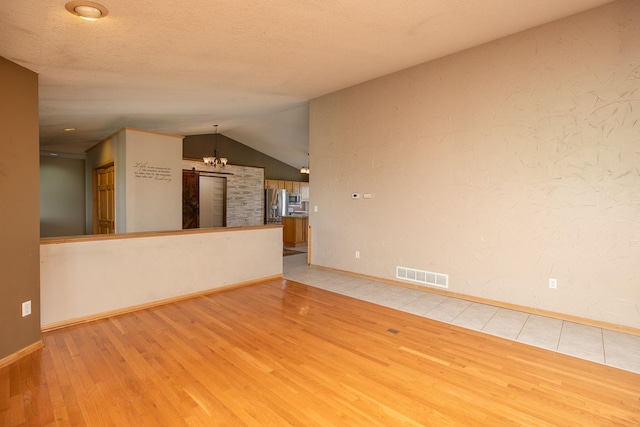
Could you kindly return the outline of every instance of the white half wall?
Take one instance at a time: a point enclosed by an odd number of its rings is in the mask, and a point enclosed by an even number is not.
[[[40,246],[41,324],[45,327],[49,325],[71,323],[73,319],[81,319],[167,299],[282,275],[282,229],[279,225],[241,228],[224,228],[161,234],[116,236],[108,238],[43,239]]]

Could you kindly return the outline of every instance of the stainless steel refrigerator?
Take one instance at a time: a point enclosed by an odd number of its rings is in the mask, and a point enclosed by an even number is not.
[[[280,224],[281,222],[282,216],[286,216],[288,211],[288,193],[286,189],[265,189],[265,224]]]

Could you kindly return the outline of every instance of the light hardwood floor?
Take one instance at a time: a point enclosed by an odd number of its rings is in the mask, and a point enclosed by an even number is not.
[[[0,425],[143,426],[186,425],[263,426],[295,425],[299,426],[510,425],[552,426],[563,425],[640,425],[640,375],[439,322],[285,280],[276,280],[46,333],[44,337],[46,347],[0,370]]]

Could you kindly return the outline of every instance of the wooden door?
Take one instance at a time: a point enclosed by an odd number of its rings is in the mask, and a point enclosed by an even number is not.
[[[182,218],[182,228],[185,229],[199,228],[199,174],[196,170],[190,171],[184,170],[183,175],[182,210],[183,213]]]
[[[94,233],[99,234],[111,234],[115,233],[115,185],[114,164],[95,169],[95,176],[94,186],[96,196],[94,210]]]

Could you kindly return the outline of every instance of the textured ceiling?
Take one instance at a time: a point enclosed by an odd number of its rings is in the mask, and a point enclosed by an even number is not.
[[[527,2],[516,0],[320,0],[217,0],[155,1],[105,0],[101,2],[110,12],[105,18],[90,23],[65,11],[65,0],[0,0],[0,55],[40,74],[40,134],[42,151],[80,153],[124,126],[182,135],[213,133],[213,124],[218,124],[220,132],[297,168],[308,163],[308,100],[346,87],[610,2],[612,0],[535,0]],[[66,127],[78,128],[76,132],[63,132]]]

